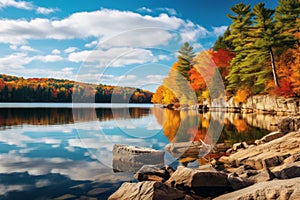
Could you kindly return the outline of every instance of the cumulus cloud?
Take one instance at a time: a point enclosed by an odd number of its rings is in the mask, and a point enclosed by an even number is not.
[[[222,26],[218,27],[213,27],[213,34],[217,36],[224,34],[224,33],[228,27],[229,26]]]
[[[68,56],[69,61],[77,63],[79,62],[96,63],[93,67],[108,67],[106,66],[115,67],[122,67],[126,65],[135,64],[142,64],[148,62],[150,62],[154,60],[154,56],[150,50],[143,49],[125,48],[111,48],[107,50],[95,50],[93,51],[87,50],[79,52],[76,52],[69,54],[69,58]]]
[[[151,13],[152,11],[152,9],[146,7],[142,7],[138,9],[137,10],[137,11],[142,12],[146,12]]]
[[[85,44],[86,49],[87,48],[91,48],[97,46],[98,42],[96,39],[95,41],[93,41],[89,43]]]
[[[65,53],[70,53],[74,52],[79,48],[75,47],[70,47],[64,50]]]
[[[13,7],[26,10],[32,10],[34,6],[31,2],[22,1],[8,0],[0,0],[0,8],[11,7]]]
[[[158,16],[144,16],[134,12],[103,9],[102,10],[91,12],[83,12],[75,13],[68,17],[60,20],[37,18],[29,20],[23,19],[0,19],[0,43],[23,44],[32,39],[54,39],[58,40],[67,39],[95,37],[100,38],[102,42],[114,36],[120,35],[120,33],[125,33],[130,30],[141,30],[149,29],[147,37],[133,34],[129,39],[135,42],[140,41],[147,41],[151,46],[151,41],[155,45],[159,42],[164,44],[170,39],[170,35],[169,31],[184,31],[185,28],[189,28],[191,32],[193,28],[200,29],[189,21],[189,27],[186,27],[187,22],[174,16],[169,16],[166,14],[161,14]],[[156,28],[151,30],[148,28],[152,28]],[[135,39],[141,37],[139,40]]]
[[[54,51],[53,49],[51,53],[57,55],[61,53],[61,51],[57,49],[54,49]]]
[[[36,9],[36,13],[41,14],[47,15],[51,13],[56,12],[57,9],[49,8],[39,7]]]
[[[55,12],[57,9],[50,8],[40,7],[35,6],[33,3],[25,1],[6,0],[0,0],[0,8],[12,7],[25,10],[35,10],[37,14],[42,14],[46,15]]]

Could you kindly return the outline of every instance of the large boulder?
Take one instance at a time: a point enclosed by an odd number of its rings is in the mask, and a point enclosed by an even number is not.
[[[167,186],[167,185],[160,182],[150,181],[143,181],[145,182],[133,183],[126,183],[122,184],[120,188],[107,199],[110,200],[160,200],[164,199],[165,200],[173,200],[182,199],[186,196],[183,192],[171,187]]]
[[[113,168],[114,172],[135,172],[139,170],[142,166],[147,165],[159,165],[163,166],[164,162],[164,151],[160,151],[148,148],[144,148],[140,147],[115,144],[113,148]]]
[[[163,167],[159,165],[144,165],[143,167],[136,172],[134,176],[137,180],[142,181],[155,181],[164,182],[170,178],[171,174],[173,174],[175,170],[171,167],[169,166],[165,166]]]
[[[217,172],[214,170],[202,170],[192,169],[181,166],[180,165],[176,171],[175,171],[167,182],[167,184],[169,184],[176,187],[187,187],[191,188],[202,187],[228,187],[227,174],[221,172]]]
[[[222,195],[216,198],[213,199],[215,200],[244,200],[261,199],[268,200],[279,199],[298,200],[300,196],[300,178],[293,178],[295,179],[281,180],[276,180],[255,184],[253,185],[237,191]]]

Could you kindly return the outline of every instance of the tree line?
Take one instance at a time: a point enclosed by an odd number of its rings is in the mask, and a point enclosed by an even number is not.
[[[236,101],[242,102],[246,100],[248,96],[259,94],[269,94],[283,96],[287,97],[291,96],[296,97],[300,97],[300,48],[299,44],[300,38],[300,0],[279,0],[278,5],[274,10],[265,7],[265,3],[258,3],[253,8],[249,5],[242,3],[236,5],[230,9],[233,13],[227,15],[232,21],[223,35],[218,37],[214,45],[211,49],[201,51],[195,55],[192,47],[186,42],[178,52],[178,57],[176,62],[172,66],[168,76],[154,94],[152,100],[153,103],[190,103],[187,99],[194,99],[190,96],[196,94],[197,101],[203,101],[211,96],[217,97],[222,92],[215,83],[219,81],[217,74],[220,74],[224,83],[227,97],[235,97]],[[190,90],[194,91],[192,93],[186,92]]]
[[[151,103],[152,93],[149,91],[137,88],[105,85],[99,84],[75,83],[74,81],[49,78],[30,78],[26,79],[22,77],[10,76],[11,75],[0,74],[0,102],[72,102],[73,93],[80,98],[75,101],[80,102],[86,102],[87,99],[91,99],[95,100],[95,103],[111,103],[113,98],[113,103]]]

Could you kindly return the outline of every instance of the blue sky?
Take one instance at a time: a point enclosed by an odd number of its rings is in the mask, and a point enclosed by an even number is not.
[[[68,0],[54,1],[44,0],[34,1],[0,0],[0,73],[28,77],[50,77],[117,85],[131,86],[145,88],[154,91],[168,73],[170,67],[176,59],[176,52],[186,40],[195,47],[195,51],[210,48],[218,36],[223,33],[230,21],[225,15],[230,12],[229,8],[237,3],[242,2],[253,5],[262,1],[254,0],[241,1],[235,0],[224,1],[218,0],[92,0],[87,1],[81,0]],[[267,7],[274,8],[278,2],[274,0],[263,1]]]

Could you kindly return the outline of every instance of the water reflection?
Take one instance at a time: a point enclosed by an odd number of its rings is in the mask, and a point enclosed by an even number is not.
[[[223,142],[229,145],[239,141],[252,142],[276,127],[269,125],[277,120],[274,116],[226,114],[222,113],[208,113],[199,115],[196,111],[175,111],[153,107],[153,108],[118,108],[84,109],[77,109],[76,113],[69,108],[42,108],[28,109],[24,108],[0,109],[0,199],[52,199],[66,194],[72,195],[76,198],[92,198],[106,199],[123,181],[134,181],[131,173],[114,173],[111,167],[113,158],[112,152],[114,144],[120,144],[144,147],[163,151],[169,143],[197,142],[202,141],[208,144],[215,143],[217,139],[219,143]],[[186,156],[170,157],[164,157],[166,165],[176,160],[184,165],[197,165],[205,163],[207,159],[217,155],[209,154],[200,159]],[[224,128],[219,138],[217,134],[216,127],[224,122]]]
[[[209,147],[204,145],[213,145],[217,142],[222,143],[229,147],[235,143],[246,141],[248,144],[252,144],[257,139],[262,137],[271,131],[277,130],[275,125],[278,120],[278,116],[251,114],[243,114],[215,112],[200,114],[193,110],[185,111],[187,110],[178,111],[154,107],[152,111],[157,121],[163,128],[163,133],[173,145],[168,145],[166,149],[184,165],[186,165],[191,162],[198,160],[198,162],[203,164],[208,159],[218,157],[224,155],[224,152],[215,151],[209,152],[202,150]],[[198,151],[198,155],[194,155],[196,151]]]
[[[73,114],[76,114],[75,119],[80,122],[94,120],[94,113],[96,113],[96,119],[100,121],[107,121],[113,119],[139,118],[143,116],[149,115],[149,108],[105,108],[91,109],[93,108],[75,109],[74,108],[73,112],[71,108],[0,108],[0,129],[8,128],[10,126],[22,125],[26,124],[37,125],[46,125],[69,124],[73,124],[74,122]],[[126,114],[129,112],[129,115]]]

